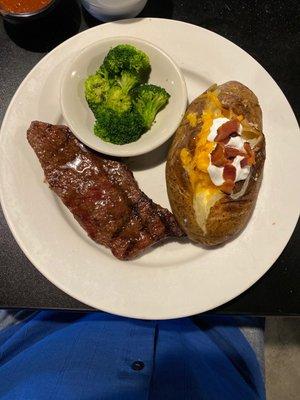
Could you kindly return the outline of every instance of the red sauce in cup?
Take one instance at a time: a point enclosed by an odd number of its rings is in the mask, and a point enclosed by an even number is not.
[[[9,13],[28,13],[40,10],[41,9],[48,5],[53,0],[0,0],[0,8],[5,11]]]

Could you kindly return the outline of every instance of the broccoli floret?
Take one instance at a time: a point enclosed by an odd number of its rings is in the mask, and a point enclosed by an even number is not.
[[[99,137],[103,140],[109,142],[120,145],[132,142],[137,140],[145,132],[143,121],[139,113],[134,110],[128,111],[121,113],[103,106],[98,109],[97,114],[97,118],[94,127],[94,131],[95,135]]]
[[[128,44],[122,44],[111,49],[105,58],[102,66],[100,66],[95,75],[88,77],[85,82],[85,93],[86,99],[96,118],[94,129],[95,135],[106,141],[117,144],[123,144],[132,142],[138,140],[145,131],[150,128],[158,111],[166,105],[170,96],[163,88],[154,85],[144,84],[148,79],[151,68],[148,56],[143,52]]]
[[[125,94],[128,94],[132,88],[133,88],[140,83],[141,83],[140,77],[135,73],[127,72],[129,71],[125,71],[121,73],[121,74],[117,79],[116,81],[117,83],[122,89]]]
[[[111,49],[108,53],[104,60],[103,64],[106,69],[112,76],[116,75],[120,75],[123,71],[127,71],[131,73],[136,74],[140,77],[141,81],[146,81],[149,75],[151,68],[149,57],[145,53],[131,45],[127,44],[121,44]]]
[[[133,102],[136,109],[143,119],[145,127],[149,130],[153,122],[158,111],[162,109],[168,102],[170,96],[165,89],[155,85],[151,84],[144,84],[137,87],[134,91],[133,98]]]
[[[110,83],[106,78],[101,75],[96,73],[95,75],[92,75],[88,77],[85,81],[85,96],[88,103],[90,107],[93,111],[104,101],[108,92],[110,88]]]
[[[100,76],[108,82],[109,86],[113,86],[115,83],[115,77],[110,75],[106,68],[105,68],[103,64],[97,69],[96,74]]]
[[[132,105],[132,101],[130,96],[123,91],[121,87],[116,86],[112,86],[114,87],[111,87],[107,94],[106,99],[105,105],[109,108],[118,112],[118,113],[122,113],[131,109]]]

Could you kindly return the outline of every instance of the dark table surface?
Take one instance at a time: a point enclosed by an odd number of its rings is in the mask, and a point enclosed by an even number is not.
[[[294,110],[295,114],[299,116],[299,102],[300,40],[299,21],[300,9],[298,0],[277,1],[217,0],[149,0],[141,16],[170,18],[195,24],[216,32],[237,44],[254,57],[272,76],[282,89]],[[61,0],[54,11],[43,19],[24,25],[11,24],[0,20],[0,123],[15,91],[25,76],[46,53],[64,40],[80,31],[99,23],[82,11],[76,0]],[[18,307],[35,308],[50,308],[83,310],[89,308],[70,297],[58,289],[44,278],[27,259],[18,246],[13,237],[0,210],[0,308]],[[293,235],[280,257],[267,273],[254,286],[232,301],[214,311],[220,313],[229,313],[267,315],[291,315],[300,314],[299,284],[300,280],[300,253],[299,249],[300,227],[299,222]]]

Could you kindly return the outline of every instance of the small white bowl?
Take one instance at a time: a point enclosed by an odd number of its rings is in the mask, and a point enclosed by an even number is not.
[[[185,82],[182,73],[171,58],[163,51],[147,41],[131,37],[122,36],[104,39],[94,43],[82,50],[67,66],[61,82],[61,106],[64,118],[72,131],[83,143],[97,151],[106,154],[119,157],[137,156],[149,152],[162,144],[172,136],[179,124],[185,112],[187,104],[187,94]],[[149,82],[163,87],[170,95],[169,102],[164,109],[159,112],[152,127],[135,142],[122,145],[118,145],[106,142],[94,135],[93,128],[95,120],[94,116],[89,108],[84,95],[84,82],[87,77],[95,72],[102,63],[109,49],[117,45],[126,43],[130,44],[145,52],[149,56],[152,67]]]
[[[142,11],[146,4],[148,0],[82,0],[82,4],[87,11],[96,18],[102,21],[110,21],[127,18],[132,18],[138,15]]]

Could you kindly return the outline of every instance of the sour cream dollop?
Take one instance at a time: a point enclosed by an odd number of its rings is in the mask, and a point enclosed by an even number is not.
[[[211,157],[209,154],[209,161],[208,172],[213,183],[217,186],[221,186],[225,181],[223,177],[224,167],[217,167],[211,163]],[[241,161],[244,157],[237,155],[234,159],[232,163],[236,170],[236,174],[234,182],[238,182],[247,178],[250,172],[250,166],[241,167]],[[241,134],[243,129],[240,123],[237,134],[237,136],[230,137],[229,142],[224,146],[234,148],[240,150],[244,150],[244,143],[247,141],[242,138]],[[214,142],[215,138],[216,138],[218,129],[225,123],[229,121],[229,119],[224,117],[214,119],[207,138],[209,142]]]
[[[225,123],[229,121],[229,119],[224,117],[219,117],[221,118],[216,118],[214,119],[207,138],[208,141],[213,142],[215,139],[217,135],[217,130]]]

